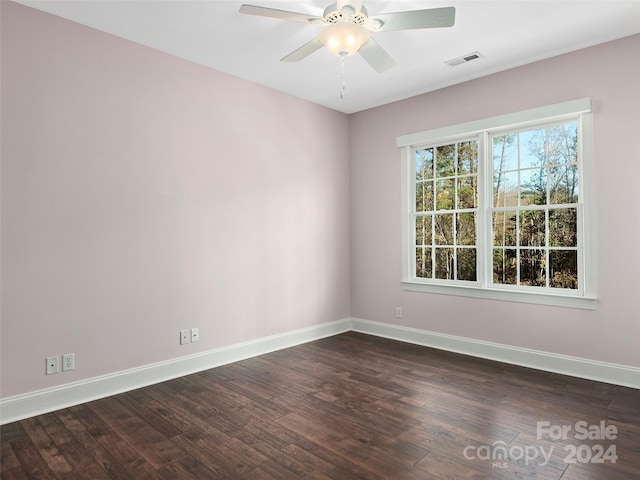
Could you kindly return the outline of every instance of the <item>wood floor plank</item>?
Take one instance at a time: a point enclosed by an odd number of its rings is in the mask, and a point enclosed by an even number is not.
[[[92,464],[83,469],[74,469],[73,471],[62,474],[57,476],[60,480],[111,480],[114,478],[106,471],[96,464]]]
[[[225,464],[217,461],[216,456],[209,454],[208,448],[215,450],[225,451],[218,445],[223,445],[214,437],[208,437],[200,432],[192,431],[173,438],[172,441],[183,449],[188,455],[188,457],[202,464],[207,469],[214,473],[214,477],[221,478],[228,478],[231,473],[227,468]],[[239,472],[236,473],[241,476]]]
[[[55,474],[71,472],[72,468],[61,451],[41,426],[38,417],[25,419],[23,425],[28,436],[42,458],[46,464],[48,470]]]
[[[50,439],[57,445],[63,445],[74,440],[73,434],[59,418],[55,413],[48,413],[50,414],[45,414],[38,417],[38,422]]]
[[[241,441],[233,438],[228,441],[222,442],[211,441],[210,438],[187,435],[181,435],[175,439],[176,443],[180,443],[181,447],[204,464],[208,468],[224,478],[231,478],[235,475],[244,475],[262,463],[268,460],[268,458],[246,444],[241,446]]]
[[[138,401],[147,405],[161,415],[165,421],[169,422],[177,428],[181,433],[197,430],[203,433],[211,434],[215,434],[225,439],[229,436],[221,431],[212,420],[219,413],[216,411],[208,415],[206,413],[202,415],[189,405],[184,404],[179,398],[170,391],[164,391],[164,383],[143,389],[139,389],[129,394]]]
[[[255,478],[269,480],[298,480],[301,478],[298,473],[290,470],[274,460],[269,460],[250,472],[247,473],[243,478],[248,480],[252,480]]]
[[[196,459],[188,457],[184,457],[173,463],[161,467],[158,471],[158,478],[169,480],[174,480],[178,479],[185,480],[189,479],[194,480],[219,480],[221,477],[215,472],[208,468],[201,462]]]
[[[24,438],[16,439],[11,442],[12,449],[21,466],[21,471],[25,473],[28,478],[49,479],[55,478],[55,473],[50,469],[36,446],[24,429]],[[2,436],[2,442],[4,442],[4,436]],[[15,470],[14,475],[19,473]],[[5,474],[3,471],[3,479]]]
[[[109,478],[126,480],[134,478],[132,472],[145,462],[138,452],[134,449],[120,437],[89,408],[90,403],[69,408],[64,411],[67,415],[72,415],[72,425],[80,424],[85,428],[74,431],[75,437],[83,446],[88,457],[108,474]]]
[[[13,451],[12,446],[7,442],[2,442],[0,449],[0,457],[2,461],[0,463],[0,475],[9,470],[13,470],[20,469],[20,463],[17,457]]]
[[[133,416],[143,421],[147,424],[152,426],[161,436],[170,438],[183,432],[183,430],[178,427],[171,420],[171,415],[167,409],[155,403],[137,400],[134,395],[127,394],[119,396],[119,401],[127,410],[131,412]]]
[[[2,477],[0,477],[4,480],[29,480],[30,477],[25,473],[23,469],[18,467],[18,468],[7,469],[2,471]]]
[[[112,480],[167,479],[242,480],[433,480],[450,479],[627,480],[640,478],[640,391],[466,356],[356,333],[349,332],[81,405],[2,426],[0,430],[0,474],[3,479]],[[617,461],[568,463],[566,448],[582,446],[582,455],[591,455],[598,444],[616,447]],[[576,422],[613,425],[619,430],[616,439],[575,439]],[[547,430],[540,435],[538,421],[550,426],[570,425],[573,433],[566,438],[551,438]],[[523,457],[526,450],[548,452],[548,459]]]
[[[105,421],[109,423],[117,434],[121,438],[140,454],[149,464],[156,468],[172,462],[184,456],[184,452],[166,437],[140,417],[133,411],[125,406],[121,398],[117,397],[115,401],[109,399],[92,402],[91,409]]]

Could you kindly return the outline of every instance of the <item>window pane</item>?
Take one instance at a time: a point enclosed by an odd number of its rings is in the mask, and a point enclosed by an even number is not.
[[[457,208],[460,209],[475,208],[477,205],[477,176],[472,176],[470,177],[466,177],[458,178],[458,186],[457,190],[458,200]]]
[[[436,177],[446,177],[454,175],[455,161],[455,144],[450,145],[445,145],[436,148]]]
[[[455,196],[455,179],[448,179],[444,180],[436,180],[436,210],[453,210],[455,206],[454,204]]]
[[[567,165],[565,166],[549,168],[550,203],[554,204],[571,203],[578,203],[578,172],[577,165]]]
[[[433,178],[433,148],[429,148],[425,149],[416,150],[415,154],[416,164],[416,179],[417,181],[425,179]]]
[[[546,165],[545,160],[544,162],[545,155],[546,128],[542,128],[521,132],[519,134],[519,163],[520,161],[519,168],[521,169],[533,167],[542,167]]]
[[[532,205],[543,205],[547,203],[547,176],[546,169],[528,169],[520,172],[521,196],[521,206]]]
[[[476,245],[476,229],[475,212],[465,212],[463,213],[458,213],[456,216],[457,245]]]
[[[476,281],[477,277],[476,264],[476,248],[457,248],[457,280]]]
[[[520,246],[545,246],[545,211],[539,210],[524,210],[520,212]]]
[[[442,279],[453,279],[453,248],[435,248],[435,278]]]
[[[520,252],[520,284],[527,286],[546,286],[546,273],[544,257],[544,250],[536,249],[522,249]]]
[[[544,134],[540,134],[532,140],[532,150],[536,151],[539,159],[545,165],[563,165],[577,162],[577,123],[572,122],[558,125],[551,125],[544,130]]]
[[[432,215],[426,216],[420,216],[416,217],[416,245],[432,245]]]
[[[493,282],[499,284],[508,284],[515,285],[517,282],[517,251],[514,249],[501,249],[493,249]]]
[[[518,204],[518,176],[517,172],[512,172],[510,173],[498,173],[494,174],[494,207],[517,206]]]
[[[552,125],[538,129],[520,133],[520,168],[526,168],[532,166],[544,166],[568,164],[577,162],[577,122],[570,122],[564,124],[556,125]]]
[[[553,209],[549,211],[549,242],[551,247],[575,247],[577,244],[577,209],[573,208],[567,209]]]
[[[438,215],[434,215],[435,239],[435,245],[453,245],[453,214],[440,214]]]
[[[462,142],[458,144],[458,162],[457,175],[477,174],[477,169],[478,156],[477,147],[477,140],[474,141]]]
[[[427,211],[432,211],[434,207],[433,181],[427,181],[425,182],[421,182],[416,184],[416,211],[420,212]]]
[[[554,136],[557,140],[553,144],[560,146],[557,150],[562,158],[556,163],[577,163],[578,157],[578,126],[576,122],[570,122],[554,127]]]
[[[494,172],[499,172],[507,170],[514,170],[518,168],[517,147],[517,138],[516,134],[511,134],[507,135],[497,136],[493,137],[493,152]]]
[[[432,260],[431,262],[432,254],[432,248],[416,248],[416,277],[421,278],[432,278]]]
[[[550,257],[550,286],[555,288],[578,289],[577,259],[577,251],[573,250],[552,250],[549,255]]]
[[[517,215],[516,211],[507,211],[505,212],[493,212],[493,240],[495,246],[517,246]]]

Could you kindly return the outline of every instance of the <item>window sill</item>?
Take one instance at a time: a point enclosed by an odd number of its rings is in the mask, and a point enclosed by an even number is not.
[[[408,291],[458,296],[523,303],[554,306],[590,310],[595,310],[598,301],[596,298],[549,294],[550,293],[522,292],[474,287],[446,285],[440,285],[403,281],[401,284],[403,290]]]

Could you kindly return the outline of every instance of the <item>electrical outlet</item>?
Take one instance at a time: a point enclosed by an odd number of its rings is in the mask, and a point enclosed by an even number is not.
[[[199,340],[199,328],[192,328],[191,331],[191,342],[195,342]]]
[[[400,307],[396,307],[396,311],[395,315],[398,319],[402,318],[402,308]]]
[[[63,354],[62,357],[62,372],[72,370],[75,368],[75,358],[74,353],[70,353],[68,354]]]
[[[190,331],[188,330],[181,330],[180,335],[180,345],[184,345],[189,343],[190,339]]]
[[[58,373],[58,356],[53,356],[51,357],[47,357],[46,360],[46,374],[48,375]]]

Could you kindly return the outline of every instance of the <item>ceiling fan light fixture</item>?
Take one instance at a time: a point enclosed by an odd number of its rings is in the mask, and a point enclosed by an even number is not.
[[[370,35],[370,31],[358,24],[347,22],[342,22],[330,25],[322,29],[317,39],[332,52],[338,56],[348,56],[357,52],[363,45],[369,41]]]
[[[334,0],[335,2],[325,8],[322,17],[302,13],[252,5],[241,5],[240,13],[273,18],[289,21],[324,26],[320,31],[318,36],[281,59],[284,62],[298,62],[324,46],[341,59],[342,69],[346,57],[358,53],[377,73],[383,73],[396,65],[395,61],[375,40],[371,33],[383,31],[388,32],[406,30],[449,27],[455,24],[455,7],[443,7],[381,14],[370,18],[362,0]]]

